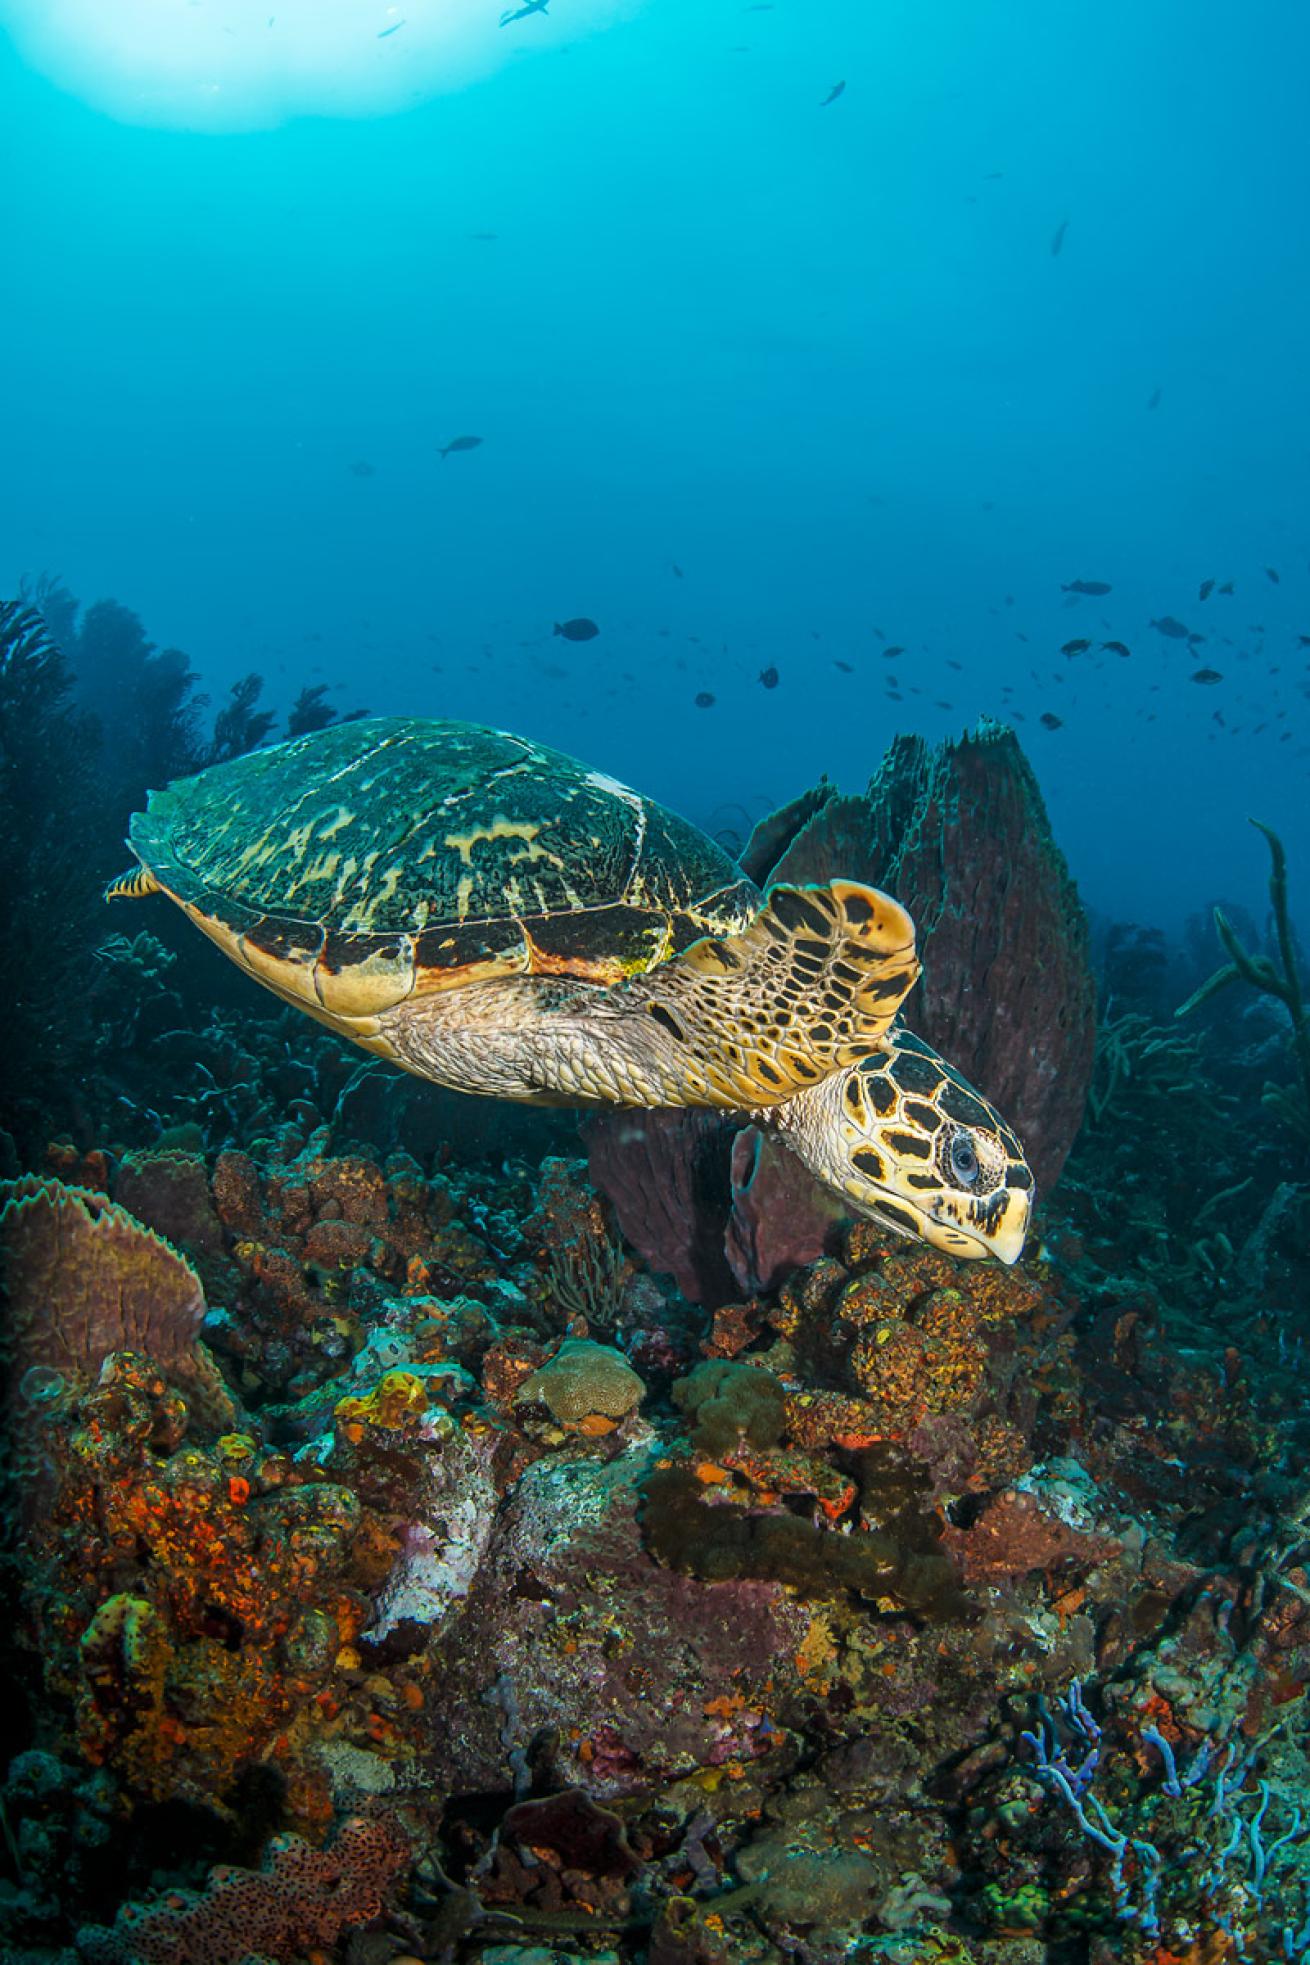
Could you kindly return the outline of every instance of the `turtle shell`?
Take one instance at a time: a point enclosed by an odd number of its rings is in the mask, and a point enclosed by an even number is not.
[[[572,976],[607,984],[654,966],[705,934],[738,932],[758,911],[759,892],[723,850],[690,823],[566,755],[514,735],[456,721],[377,717],[337,725],[211,768],[149,796],[148,810],[131,821],[130,844],[142,866],[228,954],[278,993],[333,1022],[370,1017],[414,995],[514,973]]]

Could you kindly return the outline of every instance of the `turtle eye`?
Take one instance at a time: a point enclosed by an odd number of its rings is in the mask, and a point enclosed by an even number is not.
[[[978,1158],[972,1142],[966,1133],[957,1133],[951,1143],[949,1156],[951,1173],[962,1185],[971,1186],[976,1183],[980,1170]]]

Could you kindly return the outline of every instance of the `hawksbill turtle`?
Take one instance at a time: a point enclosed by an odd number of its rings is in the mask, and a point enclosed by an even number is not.
[[[220,764],[153,794],[131,821],[129,843],[139,866],[109,886],[108,899],[166,893],[235,963],[282,998],[381,1057],[451,1089],[537,1103],[707,1107],[743,1111],[778,1135],[852,1211],[961,1257],[1019,1258],[1030,1218],[1034,1184],[1017,1138],[991,1105],[927,1045],[893,1021],[919,973],[913,923],[894,898],[854,880],[758,889],[721,847],[688,822],[584,763],[519,736],[457,721],[395,717],[350,721]]]

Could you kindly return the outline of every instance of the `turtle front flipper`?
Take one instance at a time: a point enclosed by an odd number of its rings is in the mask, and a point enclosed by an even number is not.
[[[901,905],[878,890],[851,881],[814,886],[774,885],[750,926],[734,936],[704,936],[668,962],[620,986],[612,993],[625,1018],[645,1018],[662,1058],[663,1102],[742,1109],[778,1104],[870,1051],[885,1033],[919,973],[913,923]]]

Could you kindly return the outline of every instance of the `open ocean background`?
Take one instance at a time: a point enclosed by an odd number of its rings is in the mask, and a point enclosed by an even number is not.
[[[1295,4],[1111,0],[1055,8],[852,0],[552,2],[548,15],[499,24],[497,5],[104,5],[0,3],[0,591],[48,571],[85,603],[111,595],[138,612],[155,642],[184,648],[216,702],[236,677],[258,668],[275,707],[322,681],[340,708],[461,717],[515,727],[580,754],[712,827],[737,827],[826,773],[856,789],[899,729],[944,737],[985,713],[1014,716],[1085,899],[1109,916],[1170,924],[1223,895],[1262,911],[1267,859],[1248,813],[1283,832],[1302,920],[1310,888],[1310,476],[1305,98],[1310,14]],[[551,637],[553,622],[584,614],[602,630],[585,646]],[[1190,646],[1147,625],[1167,615],[1207,638]],[[1101,599],[1061,593],[1075,579],[1110,583]],[[464,433],[483,442],[442,459],[438,448]]]

